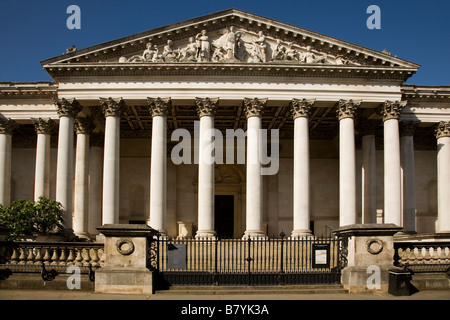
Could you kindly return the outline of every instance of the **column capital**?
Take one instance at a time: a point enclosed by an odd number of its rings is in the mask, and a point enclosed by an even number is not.
[[[219,98],[207,98],[209,97],[203,98],[198,98],[198,96],[195,100],[197,108],[197,112],[199,117],[200,118],[204,116],[210,116],[214,117],[217,111],[218,104],[219,100]]]
[[[71,100],[68,100],[64,98],[60,99],[53,98],[53,103],[57,106],[57,110],[59,117],[65,117],[74,118],[81,111],[82,107],[75,98]]]
[[[450,121],[440,121],[437,126],[436,130],[435,131],[435,135],[437,139],[444,137],[450,137]]]
[[[343,99],[339,100],[338,105],[337,116],[339,121],[346,118],[354,118],[355,114],[361,103],[361,101],[360,100],[356,101],[352,100],[341,100]]]
[[[148,103],[152,117],[158,116],[162,116],[166,118],[168,109],[169,108],[173,105],[172,104],[171,98],[159,98],[161,97],[156,98],[152,98],[148,97]]]
[[[91,134],[92,130],[96,127],[91,117],[77,117],[74,123],[74,127],[76,134]]]
[[[247,119],[251,117],[261,117],[264,111],[264,109],[267,103],[267,98],[263,99],[253,98],[254,99],[248,98],[244,98],[244,102],[245,114]]]
[[[0,134],[5,134],[12,135],[13,131],[17,128],[17,123],[11,119],[0,118]]]
[[[404,101],[394,101],[396,102],[390,101],[385,101],[382,106],[381,106],[379,111],[381,116],[382,116],[383,122],[387,120],[394,119],[399,119],[400,115],[400,114],[408,102]]]
[[[51,119],[33,118],[31,120],[34,126],[35,130],[37,134],[51,134],[52,130],[56,127],[56,123]]]
[[[293,117],[294,120],[299,117],[304,117],[308,118],[310,114],[311,109],[315,102],[315,99],[308,99],[310,100],[304,99],[299,99],[293,98],[290,103],[290,106]]]
[[[418,121],[401,121],[399,122],[400,128],[400,135],[403,136],[413,136],[416,128],[418,127],[419,123]]]
[[[108,116],[116,117],[120,117],[125,104],[124,100],[122,98],[118,99],[114,99],[110,97],[108,98],[100,98],[99,97],[101,106],[102,106],[105,117],[110,117]]]

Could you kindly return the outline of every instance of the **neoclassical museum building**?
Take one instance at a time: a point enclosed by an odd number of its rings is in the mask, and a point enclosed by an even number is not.
[[[40,62],[52,78],[52,82],[0,82],[0,204],[7,205],[18,199],[37,199],[42,196],[57,200],[64,206],[65,227],[78,236],[96,238],[97,227],[106,224],[147,224],[170,237],[272,237],[283,231],[288,236],[324,235],[341,226],[359,223],[392,223],[404,228],[405,233],[450,233],[450,86],[417,86],[403,83],[418,71],[420,66],[392,55],[388,51],[379,52],[291,25],[235,9],[229,9],[82,49],[70,48],[67,53]]]

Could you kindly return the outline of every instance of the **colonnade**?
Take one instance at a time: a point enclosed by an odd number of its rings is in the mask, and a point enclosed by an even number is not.
[[[90,154],[90,136],[94,127],[91,119],[76,117],[82,108],[77,100],[55,99],[59,118],[59,127],[56,184],[56,198],[64,207],[65,227],[78,235],[87,235],[94,226],[88,222],[93,217],[88,217],[91,205],[88,199],[89,159],[94,159],[97,167],[101,166],[101,153],[96,149],[94,158]],[[404,106],[403,102],[386,101],[380,108],[384,131],[384,222],[404,226],[406,231],[415,231],[414,152],[413,135],[415,123],[399,122],[400,114]],[[311,207],[310,199],[309,115],[316,100],[292,99],[290,106],[294,122],[293,221],[292,237],[304,237],[312,234],[309,228]],[[243,103],[247,124],[246,195],[246,230],[243,237],[264,237],[263,224],[263,181],[261,173],[261,144],[259,131],[262,127],[262,117],[268,99],[246,98]],[[152,118],[150,194],[150,210],[147,224],[166,235],[167,141],[167,114],[172,102],[170,98],[148,98],[148,108]],[[97,171],[95,179],[103,179],[102,187],[97,184],[97,190],[102,190],[101,224],[119,223],[120,116],[124,103],[123,99],[101,98],[100,103],[105,116],[105,124],[102,173]],[[198,185],[198,226],[197,237],[214,237],[214,158],[208,148],[213,142],[214,119],[220,99],[196,98],[195,102],[200,123]],[[355,137],[355,116],[361,101],[341,100],[337,104],[337,116],[339,123],[339,226],[357,223]],[[450,122],[440,122],[436,131],[437,144],[438,198],[438,232],[450,232]],[[362,143],[362,223],[376,223],[376,210],[375,137],[373,129],[363,132]],[[37,135],[34,198],[49,197],[50,161],[50,142],[51,130],[56,125],[52,119],[32,119]],[[9,119],[0,119],[0,203],[7,206],[10,202],[11,176],[11,138],[16,123]],[[74,128],[77,135],[75,165],[73,164],[74,140]],[[72,189],[72,182],[75,174],[75,193]],[[100,217],[94,217],[98,222]]]

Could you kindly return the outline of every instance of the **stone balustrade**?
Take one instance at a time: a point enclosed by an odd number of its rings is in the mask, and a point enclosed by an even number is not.
[[[5,264],[11,267],[24,265],[29,266],[34,265],[41,266],[43,262],[45,265],[67,267],[71,265],[76,265],[82,267],[90,265],[94,267],[103,266],[104,262],[103,251],[104,253],[104,245],[100,243],[56,243],[34,242],[16,242],[10,243],[4,242],[0,244],[0,264]]]
[[[438,243],[437,244],[417,245],[412,245],[408,247],[402,246],[397,248],[398,262],[401,265],[412,265],[433,264],[437,265],[442,264],[450,264],[450,243],[443,244]]]

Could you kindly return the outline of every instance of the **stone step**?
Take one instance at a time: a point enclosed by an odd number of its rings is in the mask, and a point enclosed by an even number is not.
[[[348,290],[344,289],[342,285],[337,284],[335,285],[296,285],[274,286],[173,286],[168,290],[158,290],[154,293],[161,295],[228,295],[239,294],[244,295],[263,294],[267,295],[280,294],[347,294]]]

